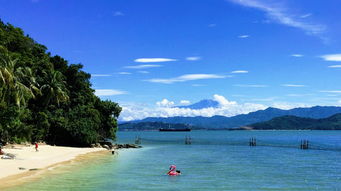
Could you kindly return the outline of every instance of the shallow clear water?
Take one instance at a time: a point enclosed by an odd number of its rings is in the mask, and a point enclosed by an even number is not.
[[[120,191],[129,190],[135,191],[140,190],[193,190],[197,191],[204,190],[305,190],[341,190],[341,149],[341,131],[193,131],[191,132],[119,132],[118,136],[121,143],[134,142],[136,136],[141,136],[143,149],[121,151],[115,156],[109,155],[103,158],[82,164],[73,164],[60,167],[35,181],[8,190],[116,190]],[[308,139],[313,147],[320,148],[327,148],[332,150],[300,150],[299,146],[301,139]],[[170,164],[176,164],[183,174],[177,177],[170,177],[165,175]],[[259,145],[255,147],[248,147],[248,139],[255,136]],[[184,144],[184,136],[191,136],[193,142],[190,146]]]

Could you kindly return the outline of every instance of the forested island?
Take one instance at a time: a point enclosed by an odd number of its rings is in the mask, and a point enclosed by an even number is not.
[[[104,138],[110,138],[115,139],[115,134],[117,130],[117,119],[121,111],[121,107],[116,103],[109,101],[103,101],[98,98],[91,87],[90,79],[91,75],[82,70],[82,64],[71,64],[60,56],[49,53],[46,47],[36,42],[26,34],[21,29],[5,23],[0,20],[0,136],[0,141],[4,143],[14,143],[43,141],[50,144],[76,146],[87,146]]]
[[[319,119],[305,118],[293,116],[287,116],[277,117],[265,122],[262,122],[249,125],[247,127],[239,128],[240,129],[246,129],[251,130],[249,129],[260,130],[341,130],[341,113],[340,113],[327,118]]]

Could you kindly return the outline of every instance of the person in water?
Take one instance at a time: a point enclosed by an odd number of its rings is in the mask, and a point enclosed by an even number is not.
[[[180,170],[176,170],[176,166],[175,165],[171,165],[167,174],[168,175],[172,176],[176,176],[181,175],[181,174]]]

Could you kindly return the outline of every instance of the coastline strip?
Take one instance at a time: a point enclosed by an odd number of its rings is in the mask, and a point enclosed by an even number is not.
[[[86,162],[90,159],[96,157],[107,155],[109,155],[108,150],[101,148],[84,148],[64,147],[45,145],[39,146],[39,152],[35,152],[34,147],[32,146],[22,146],[10,149],[3,149],[5,152],[15,154],[17,159],[12,160],[4,159],[0,159],[0,190],[11,187],[15,186],[38,179],[47,172],[61,165],[70,164],[74,162]],[[25,168],[25,170],[21,170],[18,168]]]

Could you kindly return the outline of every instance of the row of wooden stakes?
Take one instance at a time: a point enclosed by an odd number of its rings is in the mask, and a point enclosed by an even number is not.
[[[300,147],[300,149],[305,149],[303,150],[309,149],[309,141],[307,140],[301,140]],[[257,139],[253,137],[249,139],[249,145],[250,147],[254,147],[257,146]],[[190,136],[186,136],[185,138],[185,142],[183,142],[187,145],[193,144],[192,143],[192,138]],[[135,144],[141,144],[141,138],[140,136],[136,136],[135,139]]]

